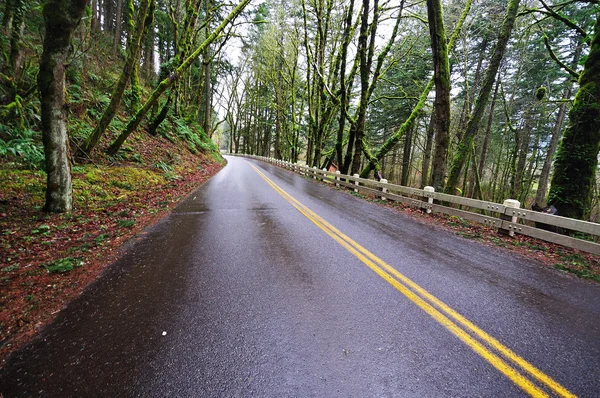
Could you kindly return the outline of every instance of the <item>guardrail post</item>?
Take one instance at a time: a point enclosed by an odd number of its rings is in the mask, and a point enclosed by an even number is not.
[[[312,170],[313,175],[313,179],[317,179],[317,167],[315,166],[313,166],[313,172]]]
[[[336,183],[336,187],[340,188],[339,180],[340,182],[340,177],[338,176],[342,173],[338,170],[334,173],[336,173],[336,178],[335,176]]]
[[[512,215],[512,209],[520,209],[520,203],[518,200],[510,199],[506,199],[503,204],[506,208],[505,213],[500,215],[500,219],[506,221],[510,221],[511,224],[516,224],[517,220],[517,216]],[[498,230],[499,234],[506,235],[513,237],[514,235],[514,229],[506,229],[502,228],[504,221],[501,226]]]
[[[354,174],[353,177],[358,178],[360,177],[359,174]],[[358,186],[359,186],[359,181],[355,181],[355,185]],[[359,190],[355,188],[354,191],[356,193],[360,192],[359,191]]]
[[[328,170],[325,168],[323,168],[322,171],[324,172],[321,180],[324,182],[326,178],[326,174],[324,173]]]
[[[431,186],[425,186],[424,189],[424,191],[429,193],[433,193],[435,192],[435,188]],[[428,204],[433,204],[433,195],[429,197],[428,198]],[[432,212],[431,206],[427,208],[426,211],[427,214],[431,214]]]
[[[381,187],[382,193],[386,193],[388,192],[388,188],[384,186]],[[380,182],[386,184],[388,183],[388,180],[386,179],[381,179]],[[382,200],[387,200],[385,196],[383,194],[381,197]]]

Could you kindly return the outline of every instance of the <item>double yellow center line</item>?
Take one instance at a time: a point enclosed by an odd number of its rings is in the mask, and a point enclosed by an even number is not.
[[[549,397],[549,391],[562,397],[575,397],[575,395],[481,329],[411,280],[330,224],[286,192],[276,184],[251,163],[252,168],[278,193],[300,212],[338,243],[423,310],[496,368],[528,394],[535,397]]]

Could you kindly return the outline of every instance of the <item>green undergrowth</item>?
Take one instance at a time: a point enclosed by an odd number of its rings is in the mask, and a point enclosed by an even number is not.
[[[99,208],[107,204],[113,204],[127,200],[131,194],[148,190],[155,186],[164,185],[167,181],[165,174],[158,171],[134,167],[81,165],[73,167],[73,187],[74,207],[79,208],[85,208],[90,209]],[[33,206],[41,208],[44,202],[46,173],[38,170],[22,170],[0,169],[0,178],[4,183],[2,195],[4,200],[23,196],[26,201]]]
[[[158,130],[160,135],[174,143],[181,141],[185,142],[189,151],[195,154],[201,153],[209,155],[215,159],[221,158],[220,153],[217,147],[207,135],[202,128],[197,122],[174,117],[170,117],[160,125]]]
[[[110,102],[112,90],[122,71],[123,54],[115,53],[112,38],[99,33],[90,43],[84,55],[78,47],[66,70],[66,104],[70,145],[73,154],[90,135]],[[161,160],[170,164],[169,154],[183,148],[194,154],[202,154],[218,162],[223,161],[218,149],[194,118],[170,114],[159,127],[159,137],[152,137],[144,131],[145,122],[137,133],[131,135],[115,158],[108,158],[103,152],[113,140],[126,129],[127,124],[138,107],[132,99],[131,89],[127,89],[115,116],[90,159],[79,159],[78,162],[92,162],[96,164],[131,163],[152,167]],[[16,95],[16,99],[7,105],[0,104],[0,168],[39,170],[44,170],[44,155],[41,133],[41,124],[39,95],[34,90],[23,97]],[[38,64],[36,58],[28,64],[21,84],[26,88],[35,87]],[[140,74],[143,103],[155,87],[155,77]],[[25,38],[31,47],[42,50],[38,35],[30,35]],[[0,97],[11,97],[0,83]],[[154,110],[148,117],[147,122],[152,121],[158,110]],[[153,151],[153,147],[163,147],[163,152]],[[5,36],[0,31],[0,40]],[[24,96],[23,90],[16,90]],[[149,152],[152,158],[148,159]]]
[[[594,265],[587,259],[579,253],[571,253],[559,252],[561,262],[554,264],[554,268],[564,272],[571,273],[581,278],[593,280],[600,283],[600,274],[594,269]]]
[[[48,273],[65,273],[69,272],[78,267],[82,266],[84,262],[78,259],[70,257],[65,257],[67,258],[63,258],[41,265]]]

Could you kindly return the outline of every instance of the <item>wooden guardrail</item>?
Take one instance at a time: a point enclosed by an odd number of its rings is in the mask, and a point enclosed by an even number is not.
[[[431,186],[420,189],[391,184],[384,180],[378,181],[361,178],[356,174],[352,176],[317,169],[276,159],[252,155],[236,155],[268,162],[311,178],[316,179],[352,189],[356,192],[362,192],[372,194],[380,197],[384,200],[391,200],[403,203],[415,208],[425,209],[427,213],[438,212],[462,218],[498,228],[499,232],[512,236],[516,233],[529,236],[546,241],[600,255],[600,244],[590,240],[582,239],[553,232],[525,224],[528,221],[539,223],[585,234],[597,240],[600,235],[600,224],[552,215],[520,208],[520,204],[517,200],[508,199],[502,204],[466,198],[437,192]],[[478,210],[478,213],[446,205],[451,204]]]

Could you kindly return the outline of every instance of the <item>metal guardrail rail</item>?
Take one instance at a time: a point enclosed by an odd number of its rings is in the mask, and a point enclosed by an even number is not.
[[[432,187],[420,189],[391,184],[386,180],[378,181],[361,178],[356,174],[352,176],[335,173],[275,159],[252,155],[231,154],[231,155],[251,158],[271,163],[311,178],[320,180],[360,192],[376,195],[385,200],[391,200],[403,203],[415,208],[425,209],[427,213],[438,212],[495,227],[501,232],[511,236],[515,233],[529,236],[546,241],[595,254],[600,255],[600,244],[590,241],[549,231],[524,224],[528,221],[600,237],[600,224],[562,217],[519,208],[519,202],[514,200],[508,200],[503,204],[461,197],[442,193],[434,192]],[[446,204],[453,204],[483,211],[483,214],[456,208]],[[499,215],[495,218],[492,214]]]

